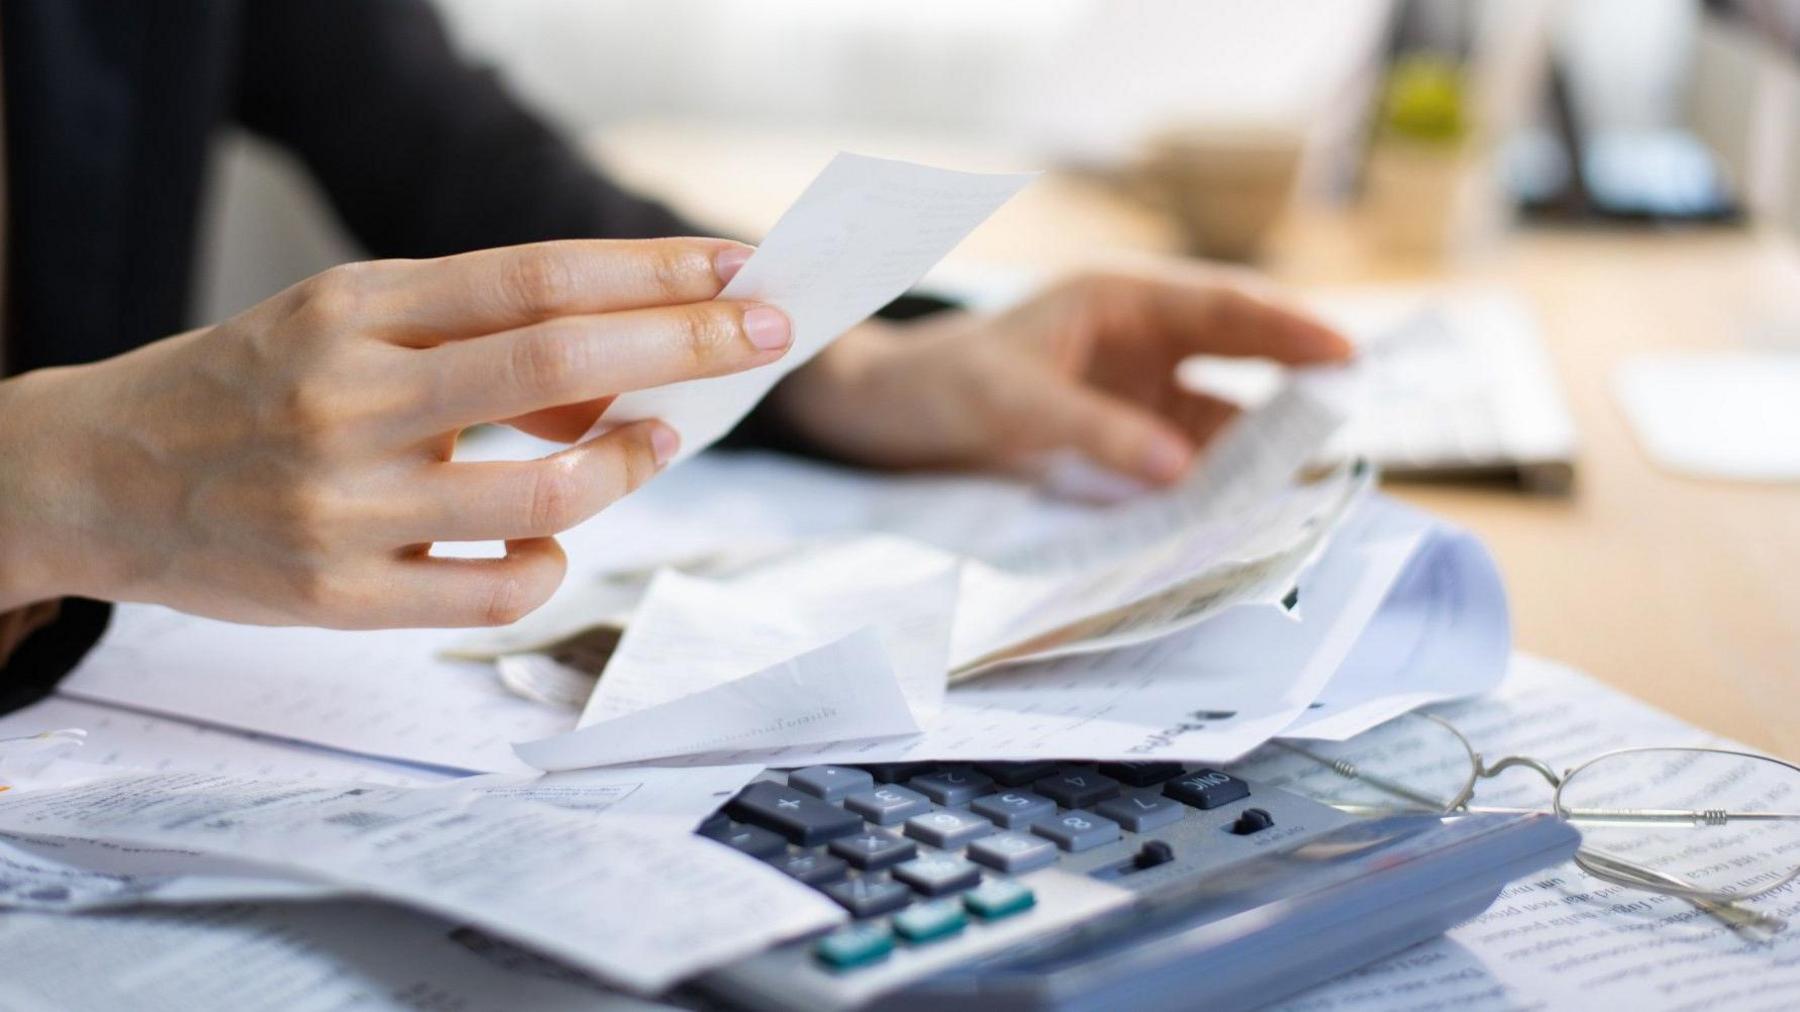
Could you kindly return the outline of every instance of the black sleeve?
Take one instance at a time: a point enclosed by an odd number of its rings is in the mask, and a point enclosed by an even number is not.
[[[582,237],[638,238],[705,233],[654,201],[633,196],[606,180],[558,135],[517,101],[491,72],[462,60],[454,51],[435,12],[422,0],[260,0],[242,7],[234,115],[245,127],[294,151],[322,185],[337,212],[373,256],[424,257],[525,242]]]
[[[294,151],[321,183],[340,216],[373,256],[423,257],[532,241],[582,237],[633,238],[717,233],[684,220],[657,202],[632,195],[605,179],[574,149],[512,96],[490,72],[467,63],[454,52],[435,12],[421,0],[261,0],[244,7],[236,114],[244,126]],[[815,449],[767,409],[758,409],[720,443],[725,448],[770,448],[811,455]],[[907,319],[943,305],[932,300],[904,296],[879,315]]]

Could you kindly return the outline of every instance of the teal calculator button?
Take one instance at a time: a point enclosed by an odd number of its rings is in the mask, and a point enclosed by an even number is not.
[[[955,935],[967,925],[967,918],[960,904],[953,900],[921,904],[895,915],[892,919],[894,930],[904,938],[915,943],[927,942]]]
[[[894,937],[887,927],[878,923],[849,925],[833,932],[816,943],[815,954],[823,962],[835,968],[845,969],[876,962],[886,957],[894,948]]]
[[[986,882],[963,896],[963,902],[969,911],[986,920],[997,920],[1031,909],[1035,904],[1035,895],[1030,888],[1012,880],[994,879]]]

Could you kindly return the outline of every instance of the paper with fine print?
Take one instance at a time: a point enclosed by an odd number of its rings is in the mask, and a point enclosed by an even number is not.
[[[615,985],[642,993],[658,993],[682,978],[843,921],[841,908],[763,863],[661,821],[572,810],[479,792],[262,781],[179,773],[125,774],[58,789],[0,794],[0,831],[28,837],[80,837],[115,844],[166,847],[250,860],[467,923],[569,962]]]
[[[1724,1008],[1774,1011],[1800,1007],[1800,931],[1784,930],[1762,944],[1746,940],[1682,900],[1601,882],[1570,863],[1511,884],[1487,911],[1440,937],[1273,1006],[1281,1012],[1415,1012],[1451,1008],[1473,1012],[1514,1012],[1521,1009],[1625,1008],[1646,1012]],[[1527,755],[1563,770],[1609,750],[1637,746],[1704,746],[1743,749],[1553,662],[1517,654],[1496,693],[1435,708],[1487,756]],[[1651,863],[1696,851],[1708,855],[1708,884],[1729,884],[1785,846],[1791,860],[1792,831],[1779,823],[1735,823],[1649,835],[1631,858]],[[1431,783],[1445,757],[1420,737],[1387,737],[1343,756],[1399,780]],[[1273,747],[1237,767],[1241,774],[1304,793],[1310,781],[1343,783],[1335,773]],[[1536,776],[1507,776],[1481,782],[1476,804],[1549,809],[1550,789]],[[1658,784],[1658,806],[1705,808],[1718,793],[1701,768]],[[1792,886],[1745,904],[1763,913],[1800,924],[1800,892]],[[1792,778],[1772,766],[1769,776],[1734,786],[1733,791],[1761,790],[1770,801],[1792,799]],[[1620,791],[1642,784],[1618,783]]]
[[[7,974],[0,975],[0,1007],[13,1012],[60,1012],[89,1009],[228,1009],[244,1012],[357,1009],[361,1012],[417,1012],[421,1007],[469,1012],[656,1012],[670,1007],[614,992],[575,970],[455,922],[371,902],[334,902],[213,905],[199,908],[149,908],[89,918],[15,910],[0,918],[0,951],[6,953]]]
[[[780,361],[737,374],[679,382],[618,397],[597,424],[596,431],[640,419],[659,418],[682,435],[677,462],[685,460],[728,433],[784,375],[802,366],[841,334],[908,290],[969,233],[1036,176],[1030,173],[980,175],[840,152],[773,226],[719,297],[766,302],[784,310],[792,324],[793,345]]]

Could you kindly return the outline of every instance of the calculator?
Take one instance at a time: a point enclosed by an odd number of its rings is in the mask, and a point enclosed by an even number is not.
[[[1565,822],[1540,815],[1358,817],[1218,769],[1163,762],[996,762],[827,765],[764,773],[698,828],[701,835],[769,863],[842,905],[848,920],[825,934],[787,943],[695,979],[682,996],[704,1007],[765,1010],[913,1009],[953,1010],[1250,1008],[1263,1005],[1432,937],[1485,909],[1506,882],[1571,857],[1579,837]]]

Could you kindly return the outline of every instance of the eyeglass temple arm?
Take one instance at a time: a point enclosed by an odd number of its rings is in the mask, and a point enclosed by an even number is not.
[[[1700,888],[1697,884],[1689,880],[1652,869],[1584,845],[1576,854],[1576,863],[1591,874],[1623,884],[1635,883],[1639,887],[1654,890],[1664,887],[1692,890]],[[1731,901],[1674,894],[1721,921],[1734,930],[1761,941],[1785,930],[1789,925],[1785,919],[1746,908]]]

